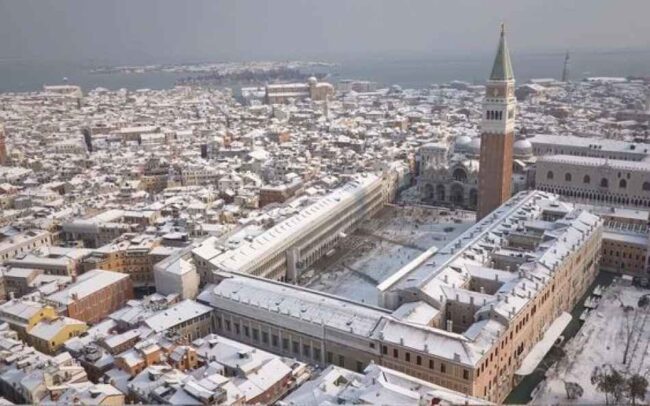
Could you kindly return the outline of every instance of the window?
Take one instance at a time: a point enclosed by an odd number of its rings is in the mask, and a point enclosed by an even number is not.
[[[259,333],[258,329],[254,329],[256,328],[252,329],[252,333],[253,339],[257,341],[258,339],[259,341]]]
[[[299,343],[295,341],[292,341],[292,345],[293,353],[295,354],[299,354]]]
[[[440,372],[442,373],[446,373],[446,365],[443,363],[441,363],[440,366]]]
[[[319,348],[314,347],[313,350],[313,359],[320,362],[321,357],[321,353]]]
[[[311,355],[311,348],[309,344],[303,344],[303,356],[308,357],[312,356]]]
[[[566,173],[565,176],[565,181],[570,182],[572,179],[572,175],[570,173]]]
[[[470,379],[469,378],[469,371],[465,369],[463,371],[463,378],[466,380]]]
[[[642,187],[643,191],[650,191],[650,182],[644,182]]]
[[[269,337],[267,332],[262,332],[262,341],[264,344],[268,344],[269,340]]]
[[[619,188],[624,189],[625,189],[627,185],[627,181],[625,179],[621,179],[619,182]]]
[[[332,352],[328,351],[327,354],[327,363],[331,363],[330,364],[333,362],[333,356]]]
[[[416,364],[418,365],[422,365],[422,360],[421,356],[418,355],[416,358]]]
[[[363,366],[362,362],[358,361],[356,363],[356,372],[360,373],[363,372]]]
[[[289,349],[289,339],[287,338],[283,338],[282,341],[282,349],[286,351]]]
[[[410,353],[408,352],[405,353],[405,358],[406,362],[410,362]]]
[[[239,323],[234,323],[235,334],[240,335],[240,327]]]
[[[548,171],[547,174],[547,179],[552,180],[554,177],[554,175],[552,171]]]
[[[339,366],[344,366],[345,359],[343,355],[340,355],[338,356]]]
[[[244,326],[244,334],[246,337],[250,337],[250,331],[248,326]]]
[[[278,345],[278,336],[276,335],[272,335],[271,337],[272,341],[272,345],[275,347],[279,346]]]
[[[600,186],[604,188],[608,188],[608,179],[606,178],[602,178],[600,182]]]
[[[434,362],[431,358],[429,361],[429,369],[434,369]]]
[[[383,347],[382,345],[382,351],[383,355],[387,355],[388,349],[386,348],[388,347],[384,345]]]
[[[590,182],[590,177],[589,175],[585,175],[583,179],[583,183],[585,184],[589,184]]]
[[[399,356],[398,349],[393,349],[393,354],[394,358],[398,358]]]

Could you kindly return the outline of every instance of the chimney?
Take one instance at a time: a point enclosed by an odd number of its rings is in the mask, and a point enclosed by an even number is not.
[[[453,332],[453,321],[451,320],[447,320],[446,327],[447,327],[447,331],[449,332]]]
[[[485,289],[484,286],[481,286],[480,289],[479,288],[481,294],[484,294],[485,293]]]

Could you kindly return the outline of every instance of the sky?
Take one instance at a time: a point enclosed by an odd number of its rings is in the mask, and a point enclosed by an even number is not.
[[[332,60],[337,58],[385,55],[459,55],[494,51],[501,21],[506,22],[510,49],[522,53],[555,52],[566,49],[606,51],[620,49],[650,50],[650,0],[304,0],[0,0],[0,60],[38,59],[138,63],[272,59],[313,59]]]

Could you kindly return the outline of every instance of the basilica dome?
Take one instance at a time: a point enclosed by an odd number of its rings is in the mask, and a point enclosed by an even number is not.
[[[480,136],[477,136],[472,139],[468,147],[468,152],[473,155],[478,156],[480,155],[481,147],[481,140]]]
[[[532,157],[533,153],[533,148],[531,142],[526,139],[521,139],[516,141],[513,145],[513,154],[515,158],[523,159]]]
[[[470,136],[464,135],[460,135],[455,138],[454,144],[454,148],[456,152],[467,152],[470,144],[472,140]]]

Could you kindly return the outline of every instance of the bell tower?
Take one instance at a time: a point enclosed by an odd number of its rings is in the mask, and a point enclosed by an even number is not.
[[[7,165],[8,161],[6,145],[4,126],[0,123],[0,166],[2,166]]]
[[[486,91],[483,106],[483,115],[481,125],[481,142],[479,176],[479,190],[477,219],[483,218],[510,198],[511,193],[513,150],[513,144],[516,110],[515,85],[514,76],[505,36],[505,27],[502,23],[497,52],[489,79],[486,85]]]

